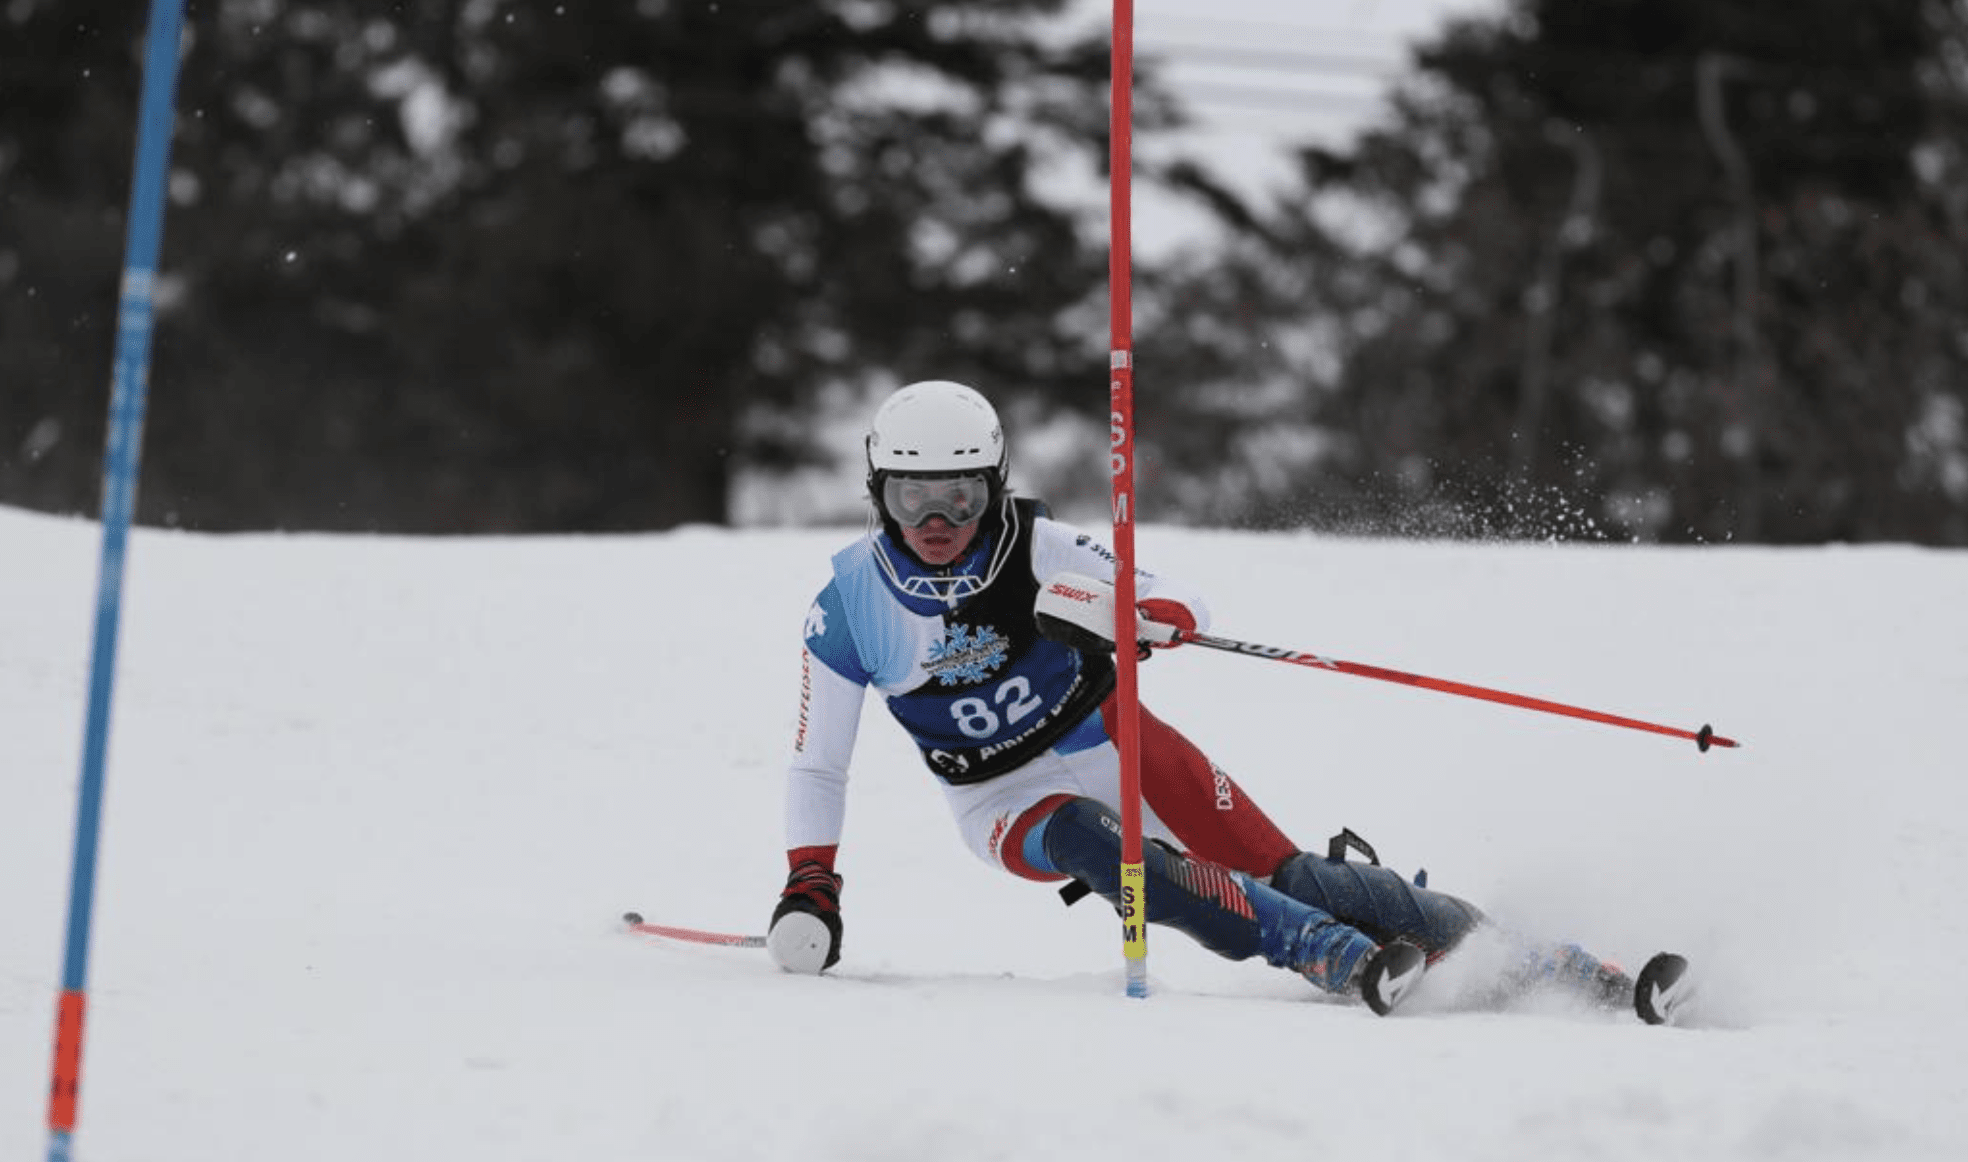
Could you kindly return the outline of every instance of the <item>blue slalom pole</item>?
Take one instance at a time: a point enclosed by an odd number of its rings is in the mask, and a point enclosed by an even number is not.
[[[49,1112],[49,1161],[67,1162],[71,1157],[80,1089],[87,972],[107,746],[126,550],[136,494],[150,357],[155,275],[160,247],[183,17],[184,0],[151,0],[138,131],[121,285],[113,382],[105,456],[101,519],[102,545],[62,980],[57,1010]]]

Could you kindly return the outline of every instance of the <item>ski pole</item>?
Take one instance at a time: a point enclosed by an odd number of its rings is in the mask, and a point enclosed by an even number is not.
[[[623,914],[623,921],[634,932],[676,940],[715,945],[751,948],[762,948],[766,946],[765,936],[728,934],[654,924],[646,922],[640,913],[631,911]]]
[[[1715,734],[1709,725],[1690,731],[1536,698],[1444,679],[1427,677],[1381,667],[1328,658],[1319,655],[1241,641],[1191,631],[1176,634],[1179,641],[1237,654],[1281,661],[1307,667],[1423,688],[1532,710],[1692,740],[1705,753],[1711,746],[1738,747],[1739,742]]]

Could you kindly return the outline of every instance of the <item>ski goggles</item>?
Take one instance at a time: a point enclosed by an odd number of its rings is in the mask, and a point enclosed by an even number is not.
[[[988,479],[980,473],[950,476],[930,477],[890,475],[885,478],[882,488],[882,502],[886,513],[900,525],[907,528],[918,528],[932,516],[941,516],[953,526],[967,525],[981,516],[989,500],[990,488]]]

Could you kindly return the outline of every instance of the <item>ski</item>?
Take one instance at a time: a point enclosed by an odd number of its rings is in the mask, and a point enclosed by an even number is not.
[[[1693,1019],[1694,980],[1687,975],[1688,961],[1680,955],[1663,951],[1650,958],[1637,977],[1630,980],[1615,968],[1593,962],[1593,971],[1570,978],[1569,984],[1587,999],[1609,1010],[1628,1009],[1647,1025],[1685,1026]],[[1427,960],[1421,949],[1402,941],[1384,946],[1365,966],[1359,984],[1361,997],[1374,1013],[1385,1016],[1399,1006],[1426,974]],[[718,946],[762,949],[767,946],[766,936],[724,933],[650,923],[639,912],[628,911],[620,918],[628,931],[657,938]],[[1490,992],[1483,1002],[1467,1006],[1482,1009],[1506,1008],[1538,988],[1561,987],[1552,968],[1547,966],[1535,982],[1520,974],[1507,988]],[[1558,951],[1583,958],[1583,951],[1566,945]]]
[[[1663,951],[1652,956],[1634,978],[1610,963],[1597,961],[1575,946],[1563,946],[1559,954],[1573,953],[1574,959],[1565,972],[1555,977],[1548,974],[1532,988],[1557,989],[1574,993],[1595,1007],[1612,1013],[1631,1012],[1647,1025],[1683,1026],[1695,1020],[1695,979],[1687,975],[1688,959],[1678,954]]]
[[[1652,957],[1642,969],[1635,981],[1633,993],[1633,1009],[1641,1020],[1650,1025],[1683,1025],[1692,1017],[1695,989],[1693,979],[1687,976],[1688,962],[1684,956],[1668,952],[1661,952]]]
[[[1546,1004],[1575,1005],[1613,1016],[1634,1015],[1648,1025],[1689,1026],[1701,1020],[1696,1007],[1697,982],[1685,957],[1667,951],[1651,956],[1638,974],[1630,974],[1613,962],[1600,959],[1577,944],[1545,944],[1528,942],[1507,932],[1493,930],[1489,942],[1473,940],[1431,962],[1430,984],[1423,987],[1430,1005],[1457,1011],[1535,1011]]]
[[[673,940],[712,945],[751,948],[766,948],[766,938],[761,935],[744,935],[720,933],[648,923],[639,912],[629,911],[622,915],[623,923],[633,932]]]
[[[1424,976],[1426,956],[1422,949],[1403,940],[1386,945],[1374,954],[1365,967],[1360,983],[1361,997],[1376,1015],[1386,1016]]]

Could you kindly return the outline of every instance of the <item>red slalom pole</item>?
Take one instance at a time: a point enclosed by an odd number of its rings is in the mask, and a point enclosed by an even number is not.
[[[1318,669],[1401,684],[1543,712],[1691,740],[1704,752],[1715,746],[1734,748],[1740,745],[1737,741],[1717,735],[1708,724],[1692,731],[1445,679],[1433,678],[1370,665],[1192,632],[1178,635],[1180,641],[1232,653],[1275,660]]]
[[[1131,147],[1133,0],[1115,0],[1113,8],[1110,143],[1110,460],[1112,493],[1115,606],[1115,642],[1134,639],[1135,577],[1135,526],[1131,287]],[[1116,745],[1120,769],[1121,859],[1121,908],[1126,995],[1139,999],[1148,996],[1146,913],[1139,754],[1139,711],[1135,654],[1126,649],[1116,651]]]

